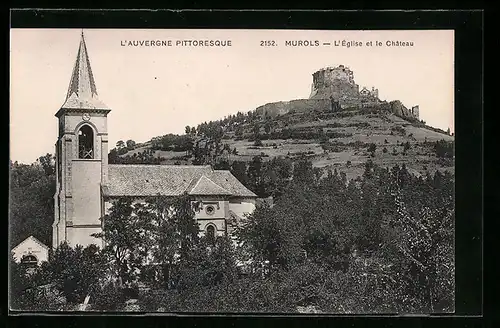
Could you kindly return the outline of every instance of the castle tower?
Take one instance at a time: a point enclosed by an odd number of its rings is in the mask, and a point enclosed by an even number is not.
[[[416,105],[412,107],[411,111],[414,118],[419,119],[419,105]]]
[[[107,106],[98,99],[97,91],[89,60],[84,36],[82,32],[78,53],[71,77],[65,102],[55,115],[59,121],[59,130],[56,145],[56,192],[54,196],[55,206],[55,216],[53,226],[53,248],[66,241],[72,246],[79,244],[85,246],[92,244],[102,245],[100,240],[90,235],[101,231],[101,223],[100,218],[104,210],[101,195],[101,185],[106,184],[108,176],[108,153],[107,116],[110,110]]]

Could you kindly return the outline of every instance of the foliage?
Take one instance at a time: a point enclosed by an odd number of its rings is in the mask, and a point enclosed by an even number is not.
[[[113,202],[108,214],[101,219],[104,223],[102,232],[91,235],[96,238],[103,238],[107,241],[104,250],[113,260],[113,268],[116,275],[125,284],[130,282],[134,279],[134,275],[137,268],[142,263],[137,263],[142,256],[144,256],[147,245],[147,225],[144,217],[134,213],[143,209],[142,204],[133,204],[132,200],[128,198],[120,198]]]
[[[156,151],[149,149],[145,149],[140,152],[135,152],[131,155],[124,155],[130,150],[126,148],[114,148],[109,152],[108,157],[108,163],[111,164],[160,164],[164,159],[163,157],[155,156]]]
[[[10,195],[9,208],[10,248],[14,247],[26,238],[32,235],[47,245],[51,244],[52,225],[54,217],[54,196],[56,187],[55,178],[55,163],[52,155],[47,154],[42,156],[34,163],[29,165],[10,162]]]
[[[41,280],[47,283],[56,283],[56,286],[62,293],[70,303],[81,303],[87,295],[91,294],[99,287],[101,280],[105,278],[106,258],[97,246],[91,245],[85,248],[79,245],[73,248],[64,243],[57,248],[46,266],[42,268],[41,276]]]
[[[11,307],[23,310],[56,310],[67,305],[82,303],[87,295],[93,295],[100,287],[106,277],[106,270],[107,262],[105,256],[94,244],[84,248],[80,246],[72,248],[66,244],[62,244],[51,255],[48,262],[43,263],[28,275],[26,268],[12,260],[10,269],[11,279]]]
[[[434,143],[434,150],[437,156],[441,158],[453,158],[454,154],[454,142],[447,142],[444,140],[439,140]]]
[[[86,295],[91,295],[93,310],[120,310],[129,296],[122,287],[141,282],[158,291],[139,294],[139,305],[154,312],[162,307],[165,311],[294,312],[298,306],[314,306],[324,312],[348,313],[387,312],[412,313],[453,311],[454,295],[454,178],[450,173],[437,173],[423,177],[413,176],[404,165],[384,169],[370,161],[366,162],[362,176],[358,179],[348,181],[345,173],[334,170],[323,173],[303,156],[294,162],[286,157],[263,161],[261,156],[255,156],[250,163],[217,161],[217,167],[230,169],[237,178],[261,196],[273,196],[274,204],[263,203],[236,228],[233,238],[219,237],[214,241],[199,237],[199,229],[194,218],[198,203],[186,195],[175,198],[156,196],[138,203],[126,198],[117,199],[105,217],[103,232],[94,236],[106,240],[105,249],[60,246],[34,275],[26,276],[17,264],[11,264],[12,306],[34,309],[45,307],[62,308],[61,297],[69,304],[81,302]],[[54,172],[41,166],[16,167],[16,186],[32,186],[33,182]],[[217,139],[217,128],[202,124],[195,132],[200,135],[212,133],[214,148],[227,151]],[[49,282],[53,283],[51,295],[39,291]],[[117,286],[109,283],[109,275],[119,277]],[[446,150],[449,145],[437,142],[435,147]]]
[[[189,151],[193,148],[193,143],[192,138],[190,134],[180,135],[168,134],[161,137],[156,137],[151,140],[151,149],[155,150],[174,151]]]
[[[173,268],[179,260],[185,257],[192,245],[197,242],[198,234],[198,228],[194,219],[194,208],[189,196],[185,195],[181,197],[171,198],[159,196],[149,198],[142,202],[135,202],[127,198],[120,198],[114,201],[109,213],[103,219],[105,224],[101,233],[93,234],[98,238],[104,238],[106,244],[104,249],[113,259],[114,272],[124,285],[129,284],[142,278],[141,273],[148,264],[153,263],[161,268],[164,285],[168,287],[175,283],[172,274]]]
[[[92,311],[118,311],[122,310],[126,300],[124,293],[122,288],[117,287],[112,284],[107,284],[101,288],[97,289],[93,295],[92,302]]]

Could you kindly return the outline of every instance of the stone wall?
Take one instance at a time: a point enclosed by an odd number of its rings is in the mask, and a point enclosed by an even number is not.
[[[354,77],[353,73],[349,68],[342,65],[337,66],[339,67],[330,67],[321,69],[317,71],[313,74],[313,83],[316,89],[319,89],[324,87],[328,87],[331,83],[335,83],[337,81],[341,81],[350,84],[354,84]]]
[[[317,110],[321,111],[330,110],[331,108],[331,99],[323,99],[301,99],[283,102],[269,103],[259,107],[255,110],[257,114],[265,116],[273,117],[285,114],[291,111],[298,112],[305,112]]]
[[[318,70],[313,75],[313,82],[309,99],[300,99],[289,101],[283,101],[266,104],[257,108],[255,112],[260,115],[265,116],[274,117],[291,112],[302,113],[313,111],[328,111],[351,108],[375,108],[389,111],[401,117],[412,118],[419,118],[419,109],[417,105],[410,109],[406,108],[399,100],[388,102],[379,100],[378,91],[374,86],[371,90],[364,88],[360,92],[359,85],[355,84],[353,71],[341,64],[337,67],[329,67]],[[333,106],[335,101],[338,105]]]
[[[67,218],[67,221],[72,220],[72,225],[96,225],[100,226],[101,208],[101,193],[100,189],[101,177],[101,160],[90,160],[76,159],[72,161],[73,168],[72,183],[73,217],[71,218]]]
[[[344,97],[349,97],[356,98],[360,97],[359,90],[359,86],[355,84],[351,84],[341,80],[332,81],[326,85],[320,87],[316,87],[314,95],[312,95],[311,99],[328,99],[331,97],[341,100],[343,96]]]
[[[404,106],[399,100],[394,100],[396,101],[392,101],[389,103],[391,107],[391,112],[398,116],[405,117],[413,118],[414,117],[412,111]]]

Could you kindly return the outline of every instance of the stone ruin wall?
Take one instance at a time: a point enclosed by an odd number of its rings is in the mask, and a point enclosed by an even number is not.
[[[331,83],[335,83],[339,81],[350,84],[355,85],[353,72],[349,68],[342,65],[337,66],[339,67],[334,68],[330,67],[321,69],[313,74],[313,83],[316,88],[319,89],[323,87],[328,87]]]
[[[299,113],[303,113],[312,111],[317,110],[322,111],[331,110],[331,99],[298,99],[296,100],[281,102],[269,103],[259,107],[255,110],[257,114],[262,115],[266,115],[272,117],[285,114],[291,111]]]
[[[397,115],[404,117],[415,118],[419,119],[419,110],[418,105],[408,109],[398,100],[389,102],[381,101],[378,97],[378,89],[373,88],[362,93],[360,93],[359,85],[355,84],[353,71],[342,65],[334,68],[329,67],[318,70],[313,75],[313,82],[311,88],[311,93],[309,99],[301,99],[269,103],[259,107],[255,110],[257,114],[266,115],[273,117],[285,114],[291,111],[298,112],[306,112],[316,110],[324,111],[332,109],[332,100],[337,101],[341,109],[356,107],[361,108],[373,107],[383,110],[388,110]]]

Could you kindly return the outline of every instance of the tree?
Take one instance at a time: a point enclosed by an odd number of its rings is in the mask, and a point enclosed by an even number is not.
[[[235,130],[235,136],[238,138],[242,138],[243,136],[244,130],[242,126],[240,125],[238,125]]]
[[[267,121],[264,126],[265,133],[268,134],[270,133],[272,126],[271,127],[271,122]]]
[[[51,155],[48,154],[39,158],[37,162],[30,165],[15,163],[10,162],[10,182],[9,209],[10,213],[9,218],[10,240],[11,248],[15,247],[19,242],[32,235],[47,245],[51,244],[52,238],[51,238],[54,208],[55,180],[55,171],[54,162]]]
[[[407,141],[404,145],[404,152],[408,151],[411,147],[410,143]]]
[[[51,176],[51,175],[55,174],[55,158],[56,157],[51,154],[47,153],[46,155],[42,156],[39,157],[37,161],[41,166],[47,176]]]
[[[276,213],[266,203],[261,206],[258,206],[255,210],[236,231],[235,233],[242,246],[242,253],[248,255],[254,269],[258,269],[264,266],[268,262],[270,268],[277,267],[285,267],[293,257],[288,256],[289,252],[295,250],[297,247],[291,247],[299,241],[293,239],[294,234],[287,232],[290,230],[286,228],[286,223],[280,221]],[[293,226],[288,227],[293,229]]]
[[[248,165],[247,174],[247,186],[258,195],[263,192],[262,177],[262,158],[259,156],[254,156],[252,160]]]
[[[126,143],[126,147],[129,149],[133,149],[135,147],[136,143],[135,141],[131,140],[127,140]]]
[[[73,303],[82,303],[84,299],[88,295],[93,295],[100,287],[105,275],[107,261],[105,256],[96,245],[91,245],[84,248],[78,244],[75,248],[71,248],[67,243],[62,243],[56,250],[44,268],[44,279],[46,283],[56,283],[57,288],[62,292],[68,302]]]
[[[257,122],[253,125],[252,130],[254,137],[254,139],[257,139],[260,133],[260,127],[259,122],[258,124]]]
[[[247,172],[247,166],[246,162],[242,161],[237,161],[237,160],[232,162],[230,171],[240,182],[246,186],[247,186],[248,181]]]
[[[117,140],[116,147],[117,149],[121,149],[125,147],[125,145],[124,141],[120,140],[118,142]]]
[[[188,124],[185,128],[185,134],[188,135],[191,133],[191,128]]]
[[[175,284],[172,271],[179,261],[183,261],[188,257],[191,250],[198,242],[198,237],[199,229],[194,217],[195,205],[187,194],[173,199],[160,196],[148,199],[144,208],[139,214],[149,218],[146,220],[152,223],[150,233],[152,237],[150,246],[152,250],[152,255],[156,262],[162,266],[163,279],[166,287],[168,288]]]
[[[271,160],[265,163],[264,173],[263,180],[266,187],[265,195],[272,195],[274,199],[278,199],[284,194],[289,183],[292,177],[292,172],[293,168],[292,161],[288,159],[280,157],[276,157]]]
[[[174,198],[159,196],[151,197],[140,203],[132,203],[131,199],[119,198],[113,203],[109,213],[104,218],[104,227],[102,232],[93,236],[104,239],[106,243],[104,250],[112,256],[114,267],[119,278],[126,284],[140,278],[152,261],[160,265],[162,270],[165,286],[170,287],[175,281],[172,272],[177,262],[185,258],[191,249],[197,242],[199,229],[194,218],[194,205],[187,195]]]
[[[441,158],[453,158],[454,154],[454,142],[448,142],[444,140],[439,140],[434,143],[434,150],[437,156]]]
[[[115,274],[120,279],[121,283],[128,283],[132,281],[134,277],[134,271],[140,267],[142,263],[138,263],[134,260],[141,258],[147,245],[148,239],[144,238],[149,227],[148,223],[143,215],[136,215],[135,211],[141,211],[143,208],[142,204],[133,204],[132,200],[127,198],[119,198],[113,202],[108,214],[101,218],[103,222],[103,228],[102,232],[91,235],[96,238],[103,238],[106,244],[104,250],[113,260]]]
[[[390,243],[400,258],[400,265],[404,266],[408,276],[404,284],[405,291],[420,302],[420,306],[423,311],[450,311],[453,307],[454,264],[453,255],[454,203],[453,182],[449,176],[444,179],[437,171],[434,177],[429,177],[424,180],[418,180],[405,172],[405,168],[399,170],[396,169],[390,193],[393,201],[392,223],[395,233],[390,236]],[[401,175],[402,171],[406,182],[402,184]]]
[[[237,275],[237,271],[234,247],[230,238],[226,236],[218,236],[213,242],[204,237],[200,241],[200,242],[190,249],[189,254],[185,261],[182,261],[179,266],[179,275],[178,289],[182,291],[191,290],[199,290],[207,287],[212,288],[221,284],[229,284],[235,281]]]
[[[374,153],[376,149],[376,145],[373,143],[371,143],[368,148],[368,150],[369,152]]]
[[[262,147],[263,145],[262,141],[257,137],[254,142],[254,146],[258,147]]]

